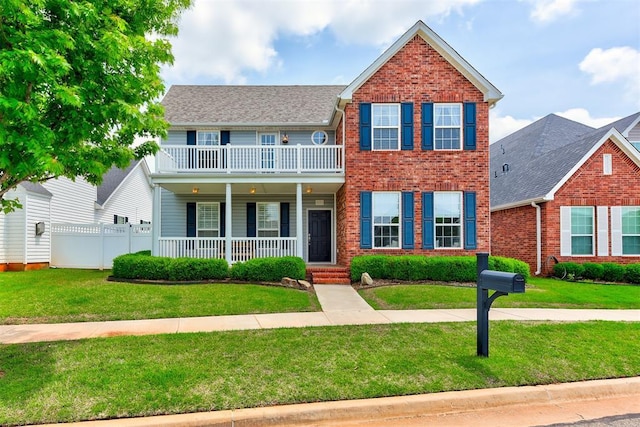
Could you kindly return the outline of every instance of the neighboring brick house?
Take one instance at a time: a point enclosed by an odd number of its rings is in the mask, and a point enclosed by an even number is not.
[[[491,245],[493,254],[517,258],[529,263],[534,274],[549,274],[554,263],[558,261],[640,263],[640,152],[633,146],[640,141],[640,113],[636,113],[599,129],[595,129],[552,114],[547,116],[491,145]]]
[[[349,265],[353,257],[360,254],[398,254],[461,255],[490,250],[488,110],[504,95],[420,20],[348,86],[172,86],[162,102],[170,125],[169,137],[162,141],[153,180],[156,185],[154,211],[154,254],[169,256],[225,257],[230,263],[258,256],[297,255],[309,263]]]

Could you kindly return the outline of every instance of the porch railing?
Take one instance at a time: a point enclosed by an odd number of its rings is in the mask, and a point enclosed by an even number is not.
[[[172,257],[213,258],[226,259],[226,241],[224,237],[214,238],[170,237],[160,237],[159,242],[159,256]],[[231,263],[240,262],[255,258],[289,256],[297,256],[297,245],[296,238],[235,238],[231,239]]]
[[[339,173],[344,171],[344,163],[342,146],[338,145],[328,146],[230,146],[172,146],[164,145],[156,155],[156,171],[161,172],[202,172],[225,173],[325,173]]]

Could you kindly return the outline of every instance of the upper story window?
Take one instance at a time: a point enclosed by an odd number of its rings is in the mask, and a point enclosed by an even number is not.
[[[208,202],[206,203],[197,203],[197,237],[219,237],[219,203]]]
[[[631,206],[629,207],[622,207],[621,214],[622,212],[622,255],[640,255],[640,206]]]
[[[400,193],[394,192],[374,192],[372,200],[373,226],[373,248],[400,248]]]
[[[460,150],[462,146],[462,104],[434,104],[434,123],[435,149],[440,150]]]
[[[373,150],[399,150],[400,122],[400,104],[372,104],[372,124]]]
[[[462,248],[462,192],[436,192],[434,196],[435,239],[435,248]]]
[[[217,131],[197,131],[197,145],[210,146],[215,146],[220,145],[220,133]]]
[[[311,137],[312,143],[315,145],[325,145],[328,140],[328,136],[326,132],[325,131],[317,130],[319,131],[314,131]]]

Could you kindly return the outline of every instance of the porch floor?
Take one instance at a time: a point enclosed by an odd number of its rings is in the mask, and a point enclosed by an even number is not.
[[[307,265],[306,272],[307,280],[314,284],[332,284],[349,285],[351,284],[350,271],[347,267],[339,265],[327,264],[320,264],[316,265]]]

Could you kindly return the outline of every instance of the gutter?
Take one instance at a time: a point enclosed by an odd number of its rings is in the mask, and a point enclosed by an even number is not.
[[[537,267],[535,273],[536,276],[541,274],[541,260],[542,256],[541,251],[541,207],[534,202],[531,202],[531,206],[536,209],[536,257]]]

